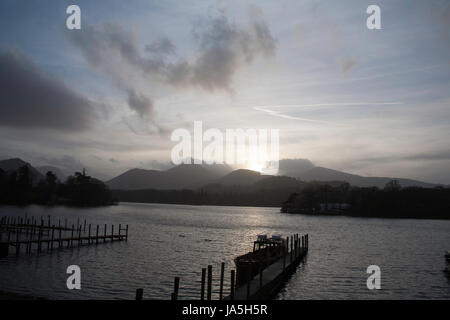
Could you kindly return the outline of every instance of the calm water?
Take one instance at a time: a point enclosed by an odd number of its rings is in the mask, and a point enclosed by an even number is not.
[[[214,282],[217,283],[221,262],[226,262],[226,293],[229,289],[229,272],[234,267],[232,259],[236,256],[251,250],[253,241],[258,233],[275,234],[310,233],[310,248],[307,259],[299,268],[279,295],[277,299],[450,299],[450,281],[444,274],[444,251],[450,249],[450,221],[369,219],[345,217],[320,217],[282,214],[275,208],[192,206],[152,204],[123,204],[113,207],[89,209],[80,209],[60,207],[52,208],[33,206],[26,208],[0,207],[0,216],[7,215],[52,216],[53,221],[67,218],[71,224],[86,217],[91,224],[130,224],[129,240],[70,249],[55,250],[52,254],[46,253],[17,256],[11,252],[8,258],[0,258],[0,290],[57,299],[134,299],[135,288],[144,287],[144,299],[170,299],[174,276],[181,276],[179,299],[199,298],[201,268],[213,264]],[[66,267],[73,264],[80,265],[82,277],[82,289],[70,291],[66,287]],[[373,264],[381,268],[381,290],[369,291],[366,286],[366,267]]]

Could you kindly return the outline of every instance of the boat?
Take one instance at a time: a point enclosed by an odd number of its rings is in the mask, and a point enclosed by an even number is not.
[[[282,257],[286,247],[286,242],[280,234],[275,234],[270,238],[262,234],[257,236],[257,240],[253,243],[253,251],[237,257],[234,260],[236,266],[237,276],[237,288],[243,285],[248,281],[250,270],[251,272],[251,277],[253,277],[276,261]]]

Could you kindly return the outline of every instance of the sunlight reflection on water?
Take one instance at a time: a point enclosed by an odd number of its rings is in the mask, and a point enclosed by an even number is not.
[[[130,224],[129,240],[70,249],[56,250],[52,253],[10,255],[6,258],[0,258],[0,290],[33,295],[53,299],[133,299],[137,288],[144,288],[144,299],[169,299],[173,285],[173,277],[181,276],[179,299],[199,299],[201,268],[213,264],[215,289],[213,297],[218,298],[218,274],[221,262],[226,262],[225,293],[229,291],[229,272],[234,267],[233,258],[250,250],[257,234],[265,233],[269,235],[280,233],[285,235],[310,233],[310,249],[306,262],[302,264],[277,297],[283,299],[450,299],[450,283],[442,271],[445,266],[443,254],[450,242],[450,221],[370,219],[345,217],[321,217],[281,214],[274,208],[192,206],[153,204],[124,204],[104,208],[82,209],[59,207],[51,208],[32,206],[26,208],[0,207],[0,216],[20,214],[39,216],[52,215],[52,219],[68,217],[69,225],[85,218],[92,224]],[[82,289],[70,291],[66,287],[66,267],[72,264],[80,265],[82,274]],[[366,288],[366,267],[372,264],[380,265],[382,290],[371,291]]]

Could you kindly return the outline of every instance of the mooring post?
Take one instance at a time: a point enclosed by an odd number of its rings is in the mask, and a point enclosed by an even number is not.
[[[84,223],[83,234],[87,233],[86,232],[86,219],[84,219]]]
[[[212,290],[212,265],[208,265],[208,271],[207,288],[207,300],[211,300]]]
[[[172,300],[176,300],[178,299],[179,283],[180,278],[179,277],[175,277],[174,280],[174,292],[172,294]]]
[[[143,288],[139,288],[137,289],[136,290],[136,300],[143,300]]]
[[[205,283],[206,273],[206,268],[202,268],[201,283],[201,296],[200,300],[204,300]]]
[[[77,217],[77,224],[76,228],[78,231],[79,227],[79,217]]]
[[[97,223],[96,230],[96,244],[98,244],[98,241],[99,237],[98,239],[99,235],[99,226]]]
[[[126,235],[125,240],[129,239],[128,238],[128,223],[126,226]]]
[[[231,281],[230,294],[230,300],[234,300],[235,290],[235,270],[231,270],[231,279],[230,283]]]
[[[248,267],[247,282],[247,301],[250,297],[251,284],[252,276],[252,264],[250,263],[248,263]]]
[[[59,237],[58,244],[58,248],[61,248],[62,244],[62,231],[60,227],[59,229]]]
[[[88,244],[91,244],[91,224],[89,224],[88,229]]]
[[[222,300],[223,296],[223,289],[224,275],[225,263],[223,262],[222,261],[221,266],[220,278],[219,295],[219,300]]]
[[[104,227],[104,239],[103,237],[104,242],[106,242],[107,232],[107,224],[105,224]]]
[[[292,257],[293,259],[292,255],[293,251],[292,249],[294,246],[294,241],[292,235],[291,238],[291,264],[292,262]]]
[[[112,224],[111,227],[111,241],[115,240],[114,239],[114,224]]]
[[[42,235],[43,231],[42,233],[43,227],[43,220],[41,220],[41,226],[39,227],[38,236],[38,252],[41,252],[42,246]]]
[[[80,225],[78,229],[79,234],[78,235],[78,245],[79,247],[82,243],[82,239],[81,234],[82,226]]]
[[[51,242],[50,248],[51,252],[53,250],[54,236],[55,227],[56,226],[52,225]]]
[[[286,245],[283,250],[283,271],[285,270],[286,266],[286,253],[287,251],[289,238],[287,236],[286,241]]]
[[[74,224],[72,224],[71,233],[70,246],[73,247],[74,232]]]
[[[50,251],[50,242],[47,238],[47,251]],[[51,229],[49,225],[48,227],[48,231],[47,235],[49,238],[50,234],[50,229]]]
[[[16,229],[16,254],[19,254],[20,250],[19,237],[19,231],[18,233]]]
[[[121,233],[121,224],[119,224],[118,233],[118,237],[119,235],[118,239],[121,240],[121,235],[120,237]]]

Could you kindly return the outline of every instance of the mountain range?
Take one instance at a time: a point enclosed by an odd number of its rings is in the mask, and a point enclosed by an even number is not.
[[[196,189],[203,187],[209,190],[222,190],[226,187],[237,187],[260,186],[272,187],[276,185],[280,188],[293,186],[306,182],[328,182],[338,183],[347,182],[354,186],[367,187],[374,186],[382,188],[390,181],[395,179],[404,187],[416,186],[423,187],[436,187],[436,184],[409,179],[389,177],[366,177],[313,165],[309,160],[301,159],[288,159],[280,161],[280,176],[274,176],[262,175],[258,172],[244,169],[238,169],[224,174],[213,169],[215,165],[195,165],[183,164],[165,171],[138,169],[132,169],[106,182],[111,189],[124,190],[153,189],[167,190]]]
[[[436,184],[409,179],[389,177],[366,177],[317,166],[307,159],[284,159],[279,161],[279,176],[262,175],[260,172],[243,169],[234,170],[227,165],[183,164],[164,170],[131,169],[112,179],[105,182],[109,188],[116,190],[133,190],[148,189],[173,190],[205,188],[209,191],[219,191],[241,188],[289,188],[296,187],[306,182],[314,181],[336,183],[347,182],[354,186],[367,187],[374,186],[382,188],[391,180],[396,179],[404,187],[414,186],[425,187],[436,187]],[[29,166],[34,181],[37,182],[45,177],[46,172],[51,171],[57,176],[60,181],[65,181],[67,174],[62,170],[54,166],[43,166],[35,167],[19,158],[0,160],[0,168],[7,172],[16,171],[24,165]]]

